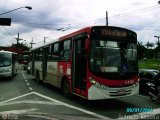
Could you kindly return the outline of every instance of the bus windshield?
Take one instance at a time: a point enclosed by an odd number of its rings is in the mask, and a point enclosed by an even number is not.
[[[136,43],[124,41],[117,40],[111,41],[113,40],[92,40],[91,42],[90,59],[90,67],[91,71],[98,72],[109,73],[113,72],[114,73],[129,73],[136,72],[138,71],[137,58],[137,54]]]
[[[11,62],[12,58],[11,60],[11,54],[9,53],[0,53],[0,67],[3,67],[10,66],[12,61]]]

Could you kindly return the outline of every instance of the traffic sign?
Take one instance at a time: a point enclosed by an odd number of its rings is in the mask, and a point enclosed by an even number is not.
[[[11,26],[11,18],[0,18],[0,26]]]

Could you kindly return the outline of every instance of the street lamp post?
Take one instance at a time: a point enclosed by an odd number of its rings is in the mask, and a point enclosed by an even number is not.
[[[158,68],[160,71],[159,66],[159,55],[160,57],[159,50],[159,40],[160,36],[153,36],[157,38],[158,38]]]
[[[15,11],[19,9],[26,8],[29,10],[31,10],[33,8],[29,6],[23,6],[25,7],[20,7],[6,12],[2,13],[0,13],[0,15],[2,15],[10,12]]]

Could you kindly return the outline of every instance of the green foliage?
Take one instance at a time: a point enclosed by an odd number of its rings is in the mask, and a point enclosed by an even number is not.
[[[29,47],[24,44],[20,43],[18,44],[12,44],[11,48],[12,47],[23,48],[27,51],[31,50],[30,49]]]
[[[142,69],[158,69],[156,70],[160,69],[158,67],[158,59],[142,59],[144,60],[139,60],[139,68]],[[160,65],[160,61],[159,59],[159,63]]]
[[[150,59],[154,58],[158,59],[158,46],[156,47],[154,46],[158,44],[155,44],[148,41],[144,46],[142,43],[143,42],[137,42],[137,47],[138,55],[138,59],[141,60],[145,58]],[[160,48],[159,51],[160,53]]]

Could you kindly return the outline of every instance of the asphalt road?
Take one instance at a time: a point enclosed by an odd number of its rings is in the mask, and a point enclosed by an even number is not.
[[[130,120],[137,119],[160,119],[160,104],[156,104],[150,100],[147,96],[139,95],[123,98],[94,101],[88,101],[78,97],[74,96],[70,99],[66,98],[62,95],[61,90],[47,84],[38,84],[32,76],[27,74],[27,72],[20,67],[16,76],[12,79],[0,78],[0,120],[10,119],[27,120],[66,120],[99,120],[103,119],[107,120],[111,119],[119,119],[123,120],[130,119]]]

